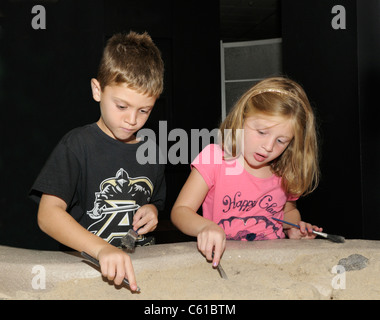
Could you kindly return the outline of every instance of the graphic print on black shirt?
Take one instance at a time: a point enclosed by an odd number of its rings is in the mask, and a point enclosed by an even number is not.
[[[89,226],[87,230],[102,238],[108,242],[117,246],[120,244],[120,240],[132,226],[133,216],[140,207],[140,204],[148,204],[153,193],[153,185],[150,179],[146,177],[129,177],[128,173],[121,167],[114,177],[107,178],[100,183],[99,192],[95,192],[95,199],[93,208],[86,212],[88,216],[95,221]],[[137,241],[142,242],[145,238],[141,235]]]

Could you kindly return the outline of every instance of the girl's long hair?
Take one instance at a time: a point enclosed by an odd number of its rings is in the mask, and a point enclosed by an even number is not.
[[[241,149],[243,141],[242,137],[244,121],[247,117],[260,115],[271,116],[280,116],[293,121],[294,137],[283,153],[270,164],[273,173],[282,178],[282,187],[288,194],[299,196],[311,193],[318,185],[320,173],[319,169],[318,142],[315,118],[311,105],[304,91],[300,85],[290,79],[281,77],[273,77],[261,81],[252,87],[239,99],[220,126],[221,139],[220,143],[226,159],[238,158],[242,153]]]

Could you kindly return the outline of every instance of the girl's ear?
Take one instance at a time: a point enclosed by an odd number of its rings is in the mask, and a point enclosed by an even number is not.
[[[91,86],[93,98],[95,101],[100,102],[101,98],[101,88],[100,84],[97,79],[93,78],[91,80]]]

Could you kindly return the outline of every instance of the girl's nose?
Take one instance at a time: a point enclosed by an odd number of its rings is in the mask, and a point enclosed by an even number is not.
[[[262,147],[263,147],[265,151],[270,152],[272,152],[274,147],[275,140],[273,139],[268,139],[263,143]]]

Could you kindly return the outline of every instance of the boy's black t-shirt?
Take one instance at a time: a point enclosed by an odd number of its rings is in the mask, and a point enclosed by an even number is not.
[[[110,137],[99,128],[96,123],[72,130],[66,134],[53,151],[32,187],[30,197],[38,202],[43,194],[54,195],[64,200],[67,205],[67,210],[83,227],[115,246],[119,246],[121,239],[131,227],[133,215],[142,206],[149,203],[155,205],[158,210],[163,210],[166,191],[164,172],[164,165],[158,164],[159,156],[159,151],[156,145],[156,164],[140,164],[136,158],[137,149],[144,143],[143,141],[135,144],[126,144]]]

